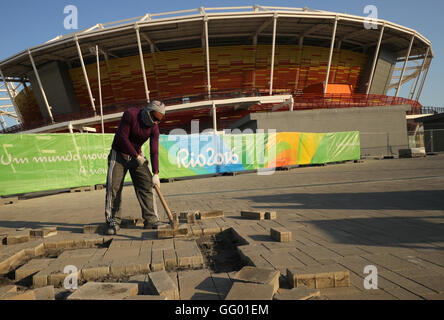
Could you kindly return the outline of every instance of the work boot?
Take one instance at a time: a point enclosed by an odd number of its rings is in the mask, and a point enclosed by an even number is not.
[[[116,235],[118,230],[120,230],[120,226],[118,223],[117,225],[114,221],[108,224],[107,225],[107,232],[106,230],[107,235]]]
[[[144,224],[144,229],[158,229],[158,227],[165,224],[158,220],[154,220],[156,221],[148,221],[150,222],[145,221]]]

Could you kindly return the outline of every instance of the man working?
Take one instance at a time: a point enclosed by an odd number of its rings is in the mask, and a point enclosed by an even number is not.
[[[108,229],[107,234],[114,235],[120,229],[121,215],[121,196],[125,175],[129,169],[137,198],[141,207],[144,224],[144,229],[156,229],[160,223],[155,207],[156,205],[153,189],[153,183],[160,187],[159,172],[158,147],[159,143],[159,129],[158,124],[164,119],[165,113],[165,108],[164,104],[158,101],[152,101],[145,107],[141,109],[131,108],[124,112],[118,128],[115,134],[110,154],[108,157],[108,168],[106,190],[105,217]],[[141,146],[150,138],[150,156],[153,175],[151,173],[148,166],[148,162],[142,153]]]

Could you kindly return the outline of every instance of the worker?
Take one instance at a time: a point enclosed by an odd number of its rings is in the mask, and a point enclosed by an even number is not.
[[[144,221],[144,229],[156,229],[161,224],[157,214],[156,201],[153,189],[154,183],[160,188],[158,151],[159,147],[159,129],[158,124],[165,118],[165,105],[159,101],[151,101],[148,105],[141,109],[137,108],[130,108],[124,112],[114,137],[111,150],[108,159],[108,167],[106,189],[105,216],[107,225],[106,234],[115,235],[120,228],[121,218],[121,196],[125,175],[129,169],[137,198],[139,202],[142,212],[142,217]],[[148,162],[141,150],[142,145],[149,139],[150,141],[150,156],[152,172],[150,171]]]

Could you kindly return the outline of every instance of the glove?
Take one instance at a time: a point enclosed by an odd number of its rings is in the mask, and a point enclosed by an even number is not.
[[[145,157],[141,156],[143,155],[138,155],[136,159],[139,165],[139,166],[143,165],[146,161]]]
[[[160,180],[158,174],[154,174],[152,178],[152,181],[153,185],[157,185],[160,189]]]

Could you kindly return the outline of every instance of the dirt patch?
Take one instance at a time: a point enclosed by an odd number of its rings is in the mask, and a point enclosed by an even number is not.
[[[217,273],[238,271],[245,265],[242,260],[237,250],[237,244],[233,238],[231,232],[226,231],[215,235],[199,237],[196,241],[200,249],[205,260],[205,263],[212,272]]]

